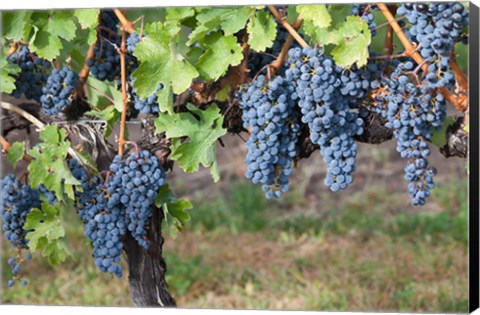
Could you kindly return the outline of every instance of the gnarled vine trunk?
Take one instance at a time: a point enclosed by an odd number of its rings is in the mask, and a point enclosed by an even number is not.
[[[129,272],[129,281],[131,294],[134,305],[140,307],[175,307],[176,303],[170,293],[165,279],[166,269],[166,265],[162,255],[163,238],[161,232],[161,225],[164,217],[161,209],[155,208],[151,220],[150,228],[147,237],[152,242],[148,249],[142,248],[132,236],[127,233],[125,244],[125,250],[127,257]]]

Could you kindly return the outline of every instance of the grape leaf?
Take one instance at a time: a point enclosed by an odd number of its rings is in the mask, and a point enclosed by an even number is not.
[[[210,167],[213,178],[215,182],[219,180],[219,173],[216,158],[216,141],[222,136],[226,134],[226,129],[222,128],[223,118],[218,107],[215,103],[205,110],[202,110],[188,103],[187,107],[192,113],[187,112],[171,115],[164,114],[159,116],[154,122],[158,133],[165,132],[167,138],[175,140],[171,148],[172,152],[170,158],[177,161],[182,169],[188,172],[197,172],[201,163],[205,167]],[[188,141],[179,142],[181,137],[189,137]]]
[[[364,20],[357,16],[349,16],[345,22],[339,27],[338,32],[340,36],[340,40],[337,42],[337,46],[331,52],[334,60],[340,67],[348,67],[356,63],[360,67],[366,64],[369,56],[368,48],[371,41],[371,33],[367,24]]]
[[[65,138],[65,130],[57,128],[55,125],[49,125],[40,132],[40,138],[43,142],[31,149],[28,153],[33,159],[28,166],[30,184],[33,188],[37,188],[40,184],[44,184],[46,188],[54,192],[56,197],[60,201],[65,200],[65,195],[71,199],[75,198],[73,187],[81,184],[71,173],[66,161],[70,144]]]
[[[303,25],[304,34],[308,36],[311,44],[319,44],[323,46],[330,44],[340,42],[341,38],[338,32],[333,29],[329,28],[319,28],[315,26],[313,22],[309,21],[305,21]]]
[[[47,257],[52,265],[57,265],[65,260],[69,253],[67,248],[63,241],[65,236],[65,232],[60,215],[60,209],[61,205],[58,203],[51,205],[47,202],[43,202],[41,209],[34,208],[27,216],[24,226],[24,230],[30,230],[26,236],[29,248],[32,252],[42,251],[42,256]]]
[[[255,12],[257,10],[253,7],[244,6],[246,7],[240,7],[236,9],[229,12],[223,16],[223,22],[221,23],[221,27],[225,35],[230,35],[235,33],[244,28],[247,22]]]
[[[296,8],[298,14],[306,21],[310,21],[318,28],[325,28],[331,25],[332,19],[324,4],[319,4],[317,5],[298,5]]]
[[[161,83],[164,87],[157,92],[158,100],[161,112],[166,112],[173,113],[173,93],[180,94],[189,88],[192,80],[198,76],[197,69],[186,60],[185,56],[180,53],[176,41],[177,38],[170,35],[168,28],[162,26],[161,23],[157,23],[150,33],[140,42],[135,50],[134,54],[140,62],[140,66],[136,69],[132,75],[135,79],[134,86],[137,90],[137,94],[140,98],[145,99],[157,91],[158,84]]]
[[[15,78],[11,76],[17,74],[21,71],[17,64],[9,63],[6,58],[2,58],[0,62],[1,71],[0,84],[1,92],[9,94],[15,90]]]
[[[196,17],[197,23],[196,27],[192,31],[189,36],[189,39],[186,44],[190,46],[197,41],[202,41],[205,36],[209,33],[214,31],[224,22],[225,16],[233,10],[229,8],[209,8],[201,10],[197,10],[198,13]]]
[[[195,10],[192,8],[185,7],[183,8],[167,8],[166,11],[166,21],[175,22],[179,23],[185,20],[186,19],[191,17],[195,15]]]
[[[111,105],[113,105],[116,110],[121,112],[123,102],[122,97],[122,93],[113,85],[96,79],[89,75],[86,86],[86,93],[90,104],[97,108],[102,110]]]
[[[237,42],[235,35],[224,36],[219,32],[210,34],[205,40],[204,44],[207,48],[204,54],[203,54],[195,65],[203,79],[215,81],[216,80],[227,72],[229,66],[239,65],[243,58],[242,48]]]
[[[175,239],[179,232],[183,230],[187,221],[191,218],[186,210],[187,210],[192,208],[192,204],[188,200],[184,199],[178,199],[175,195],[171,190],[168,184],[164,184],[160,189],[154,201],[156,206],[163,209],[164,215],[165,220],[164,221],[168,228],[169,235],[174,239]]]
[[[32,25],[30,19],[32,11],[26,10],[16,10],[18,11],[2,12],[2,16],[3,24],[2,22],[3,29],[2,33],[5,38],[13,40],[13,41],[28,40],[29,33],[32,29]]]
[[[261,52],[272,46],[277,34],[277,25],[272,16],[268,12],[261,10],[262,11],[257,11],[254,17],[250,19],[247,29],[249,36],[248,42],[251,48],[256,51]]]
[[[60,55],[60,52],[63,47],[61,39],[68,41],[70,41],[75,37],[76,29],[76,25],[73,18],[73,11],[68,11],[57,10],[53,11],[32,13],[32,20],[35,32],[29,42],[30,43],[29,47],[31,51],[37,53],[40,57],[51,60]]]
[[[430,140],[433,144],[440,148],[446,145],[447,143],[447,139],[446,134],[447,128],[455,122],[454,118],[450,116],[447,116],[443,122],[442,121],[441,129],[437,130],[434,130],[433,134]]]
[[[12,146],[8,149],[7,154],[7,159],[13,166],[15,168],[18,162],[23,159],[25,152],[25,142],[16,142],[12,144]]]
[[[94,44],[97,39],[97,35],[96,28],[99,23],[98,16],[100,12],[100,9],[75,9],[74,13],[82,29],[88,29],[88,36],[87,43],[90,45]]]

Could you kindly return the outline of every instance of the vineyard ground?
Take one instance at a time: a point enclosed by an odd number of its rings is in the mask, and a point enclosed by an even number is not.
[[[185,176],[176,170],[172,177],[177,194],[190,197],[194,205],[191,224],[175,241],[167,237],[165,251],[168,267],[168,280],[179,305],[188,308],[224,308],[342,310],[367,311],[372,309],[392,311],[466,312],[467,306],[467,188],[463,160],[442,164],[443,157],[434,153],[434,163],[438,166],[437,187],[428,204],[422,208],[409,206],[402,176],[403,161],[397,159],[393,148],[366,146],[361,148],[356,179],[349,191],[331,194],[321,184],[323,166],[320,158],[314,157],[300,163],[291,191],[282,202],[267,202],[259,189],[242,179],[241,143],[233,139],[226,139],[226,149],[220,149],[223,181],[218,186],[209,185],[207,172]],[[3,303],[126,306],[131,305],[126,277],[118,280],[97,272],[82,238],[81,224],[74,214],[70,216],[68,229],[75,260],[55,270],[37,256],[26,270],[30,285],[9,290],[4,287],[2,295]],[[8,277],[8,268],[4,268],[3,276]],[[8,254],[2,257],[5,266]],[[5,241],[2,248],[8,252]]]

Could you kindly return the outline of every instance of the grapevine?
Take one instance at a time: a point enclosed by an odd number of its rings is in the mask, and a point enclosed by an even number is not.
[[[437,146],[445,156],[467,157],[469,121],[468,79],[463,72],[465,53],[458,49],[468,44],[469,7],[453,3],[353,4],[344,10],[333,4],[214,8],[161,8],[156,21],[153,15],[137,17],[126,9],[66,11],[57,16],[54,10],[32,14],[6,13],[6,20],[18,23],[7,29],[2,39],[7,52],[2,64],[2,93],[29,99],[33,103],[0,103],[8,126],[0,136],[2,153],[16,170],[1,180],[3,235],[17,253],[7,261],[13,272],[6,285],[28,284],[22,273],[33,252],[40,252],[54,265],[68,259],[68,241],[62,224],[66,210],[76,212],[97,269],[117,277],[125,275],[121,254],[126,254],[132,295],[137,305],[175,306],[165,281],[165,263],[162,256],[163,224],[171,231],[181,231],[189,217],[187,211],[193,206],[186,200],[177,198],[167,182],[168,173],[175,166],[190,174],[207,167],[215,183],[224,176],[215,155],[225,145],[222,137],[229,132],[237,135],[245,141],[243,175],[262,190],[267,199],[282,199],[293,187],[297,164],[318,150],[325,163],[323,182],[332,196],[356,183],[360,143],[377,144],[393,139],[403,164],[403,177],[406,181],[405,202],[417,206],[426,205],[435,185],[436,168],[430,154]],[[35,126],[40,144],[31,146],[29,141],[11,142],[10,131]],[[135,140],[131,125],[140,126],[141,136]],[[455,123],[449,122],[449,107],[455,111]],[[62,31],[51,26],[62,23],[70,27]],[[140,294],[149,295],[150,301],[138,298]],[[44,226],[56,232],[47,235]]]

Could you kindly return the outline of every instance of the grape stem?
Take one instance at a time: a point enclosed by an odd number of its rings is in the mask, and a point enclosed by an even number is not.
[[[268,7],[271,12],[274,16],[277,21],[283,26],[298,43],[303,47],[307,47],[309,45],[287,21],[278,11],[273,5],[269,5]]]
[[[468,89],[468,79],[460,68],[458,64],[456,59],[456,55],[453,53],[451,53],[451,58],[450,65],[456,77],[459,84],[459,87],[460,91],[467,91]]]
[[[94,50],[95,44],[90,45],[84,64],[80,72],[79,73],[79,79],[76,91],[77,91],[77,95],[82,96],[84,96],[85,90],[84,92],[84,87],[88,78],[90,69],[87,63],[87,61],[93,58],[94,54]]]
[[[30,122],[39,129],[43,129],[46,125],[41,121],[31,114],[24,110],[12,104],[2,101],[0,103],[0,108],[4,110],[12,111],[21,116]],[[71,147],[69,147],[67,151],[70,156],[78,161],[83,165],[83,159],[80,158],[75,150]]]
[[[288,51],[294,38],[292,34],[290,33],[283,46],[277,58],[271,63],[271,67],[272,67],[276,70],[280,69],[283,65],[287,57]],[[297,30],[301,27],[303,20],[300,16],[299,16],[293,25],[293,30]]]
[[[405,49],[405,53],[417,63],[417,64],[422,65],[422,70],[426,73],[428,73],[428,64],[424,63],[424,60],[420,53],[416,50],[414,45],[411,43],[386,5],[382,3],[379,3],[378,6],[380,10],[390,24],[396,34],[402,43]],[[452,94],[449,90],[444,87],[438,89],[439,92],[451,103],[456,107],[459,112],[465,112],[468,108],[468,98],[464,95],[456,95]]]
[[[120,50],[121,72],[121,78],[122,100],[122,107],[120,128],[119,141],[118,139],[119,149],[119,155],[123,157],[124,150],[125,138],[127,103],[128,97],[127,99],[126,68],[126,63],[125,59],[126,53],[126,31],[124,27],[122,27],[122,40]]]
[[[6,54],[6,56],[7,58],[13,54],[17,50],[19,46],[19,42],[13,42],[11,46]]]
[[[137,143],[133,141],[126,141],[125,144],[128,144],[133,146],[136,154],[138,160],[140,157],[140,151],[139,147]]]
[[[131,22],[127,19],[125,15],[122,11],[118,9],[114,9],[114,12],[120,21],[122,25],[123,30],[129,33],[130,34],[135,33],[135,28],[132,22]]]
[[[392,55],[394,49],[393,40],[393,29],[390,23],[388,23],[388,24],[385,36],[384,53],[388,56]],[[388,6],[391,12],[395,13],[397,8],[396,5],[392,5]]]
[[[0,143],[2,147],[2,151],[6,152],[10,149],[11,145],[3,136],[0,136]]]

